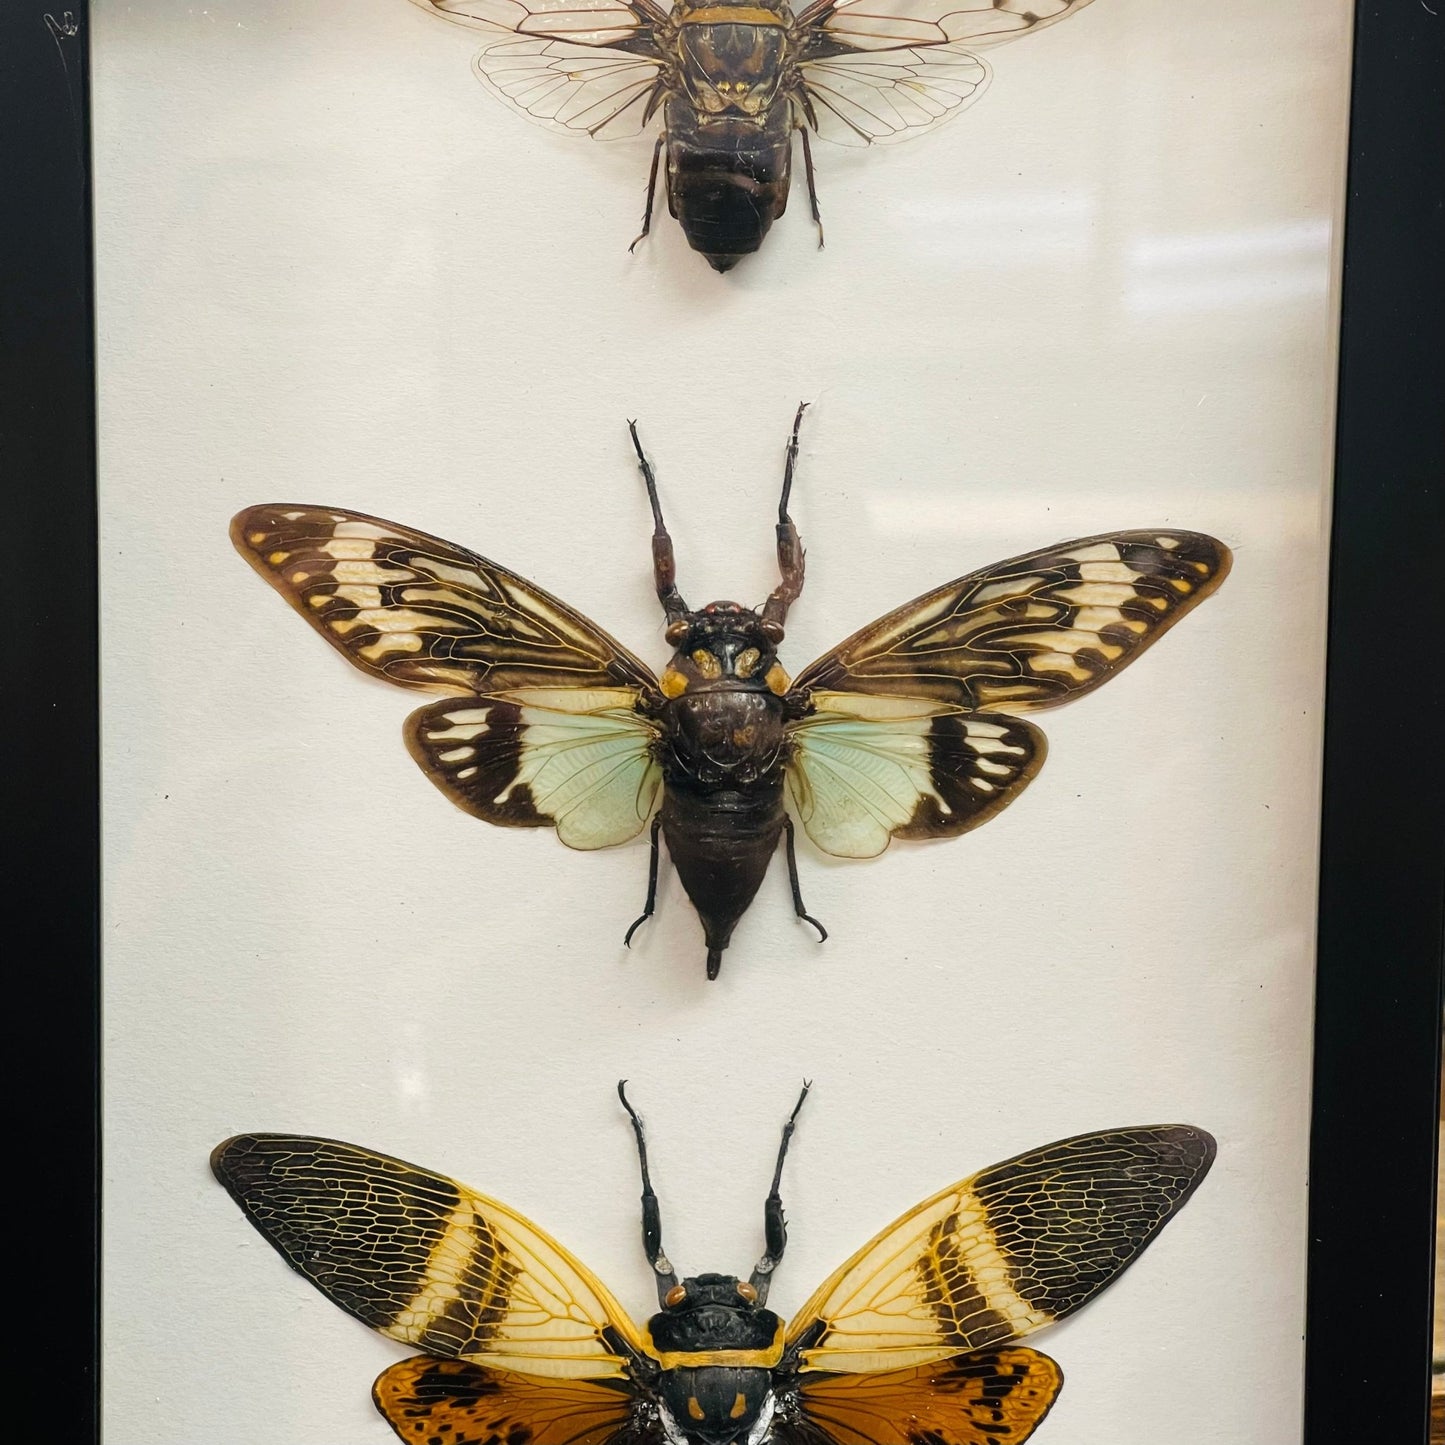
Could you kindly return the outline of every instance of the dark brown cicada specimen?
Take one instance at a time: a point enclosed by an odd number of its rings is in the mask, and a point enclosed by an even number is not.
[[[973,50],[1007,41],[1068,17],[1090,0],[812,0],[795,13],[786,0],[677,0],[669,9],[662,0],[413,0],[438,16],[491,33],[473,62],[478,76],[505,101],[552,129],[604,139],[631,136],[659,124],[641,235],[649,231],[660,159],[664,156],[666,197],[691,246],[722,272],[759,247],[773,221],[787,209],[794,132],[800,135],[813,218],[822,236],[809,136],[856,145],[915,136],[950,118],[981,93],[991,72]]]
[[[1229,549],[1210,536],[1168,528],[1111,532],[1043,548],[956,578],[888,613],[790,677],[779,656],[787,614],[804,587],[803,549],[788,508],[799,434],[794,421],[775,533],[780,582],[759,608],[718,600],[693,609],[683,599],[651,469],[637,446],[654,518],[653,573],[672,656],[660,675],[586,617],[512,571],[454,544],[381,519],[336,508],[283,504],[252,507],[235,518],[231,536],[247,560],[328,642],[364,671],[406,688],[446,694],[407,719],[407,745],[426,774],[456,805],[491,824],[554,828],[567,846],[586,850],[622,843],[650,828],[651,860],[643,922],[654,911],[661,842],[701,920],[711,978],[780,846],[786,857],[795,912],[807,921],[796,867],[794,818],[821,851],[850,859],[876,856],[892,840],[954,837],[988,821],[1022,792],[1044,763],[1044,734],[1022,715],[1066,704],[1118,674],[1221,584],[1230,566]]]

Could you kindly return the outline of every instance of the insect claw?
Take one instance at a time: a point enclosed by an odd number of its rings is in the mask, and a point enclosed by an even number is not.
[[[799,919],[813,926],[817,931],[819,935],[819,943],[826,941],[829,935],[827,930],[821,922],[811,915],[804,913],[798,913]]]
[[[643,912],[628,929],[624,938],[624,946],[630,949],[631,940],[638,928],[652,916],[655,910],[659,857],[659,836],[661,824],[661,812],[654,815],[650,832],[650,853],[648,889]],[[630,422],[633,432],[635,440],[635,423]]]

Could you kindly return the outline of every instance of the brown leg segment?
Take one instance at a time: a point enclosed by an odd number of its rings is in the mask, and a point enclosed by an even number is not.
[[[628,929],[624,938],[624,946],[630,948],[631,939],[639,927],[654,914],[659,867],[659,837],[661,825],[661,813],[654,815],[650,831],[650,857],[648,887],[644,910]]]
[[[798,533],[788,513],[789,504],[799,446],[799,431],[804,412],[809,404],[805,402],[799,405],[786,451],[785,474],[779,506],[777,531],[777,552],[781,581],[768,598],[762,610],[763,621],[781,629],[789,608],[801,593],[804,583],[804,553]]]
[[[676,586],[676,569],[672,542],[663,519],[653,470],[642,448],[635,421],[629,421],[628,426],[646,487],[654,521],[652,548],[656,591],[669,624],[681,620],[686,614],[688,609]]]
[[[784,823],[786,855],[790,885],[796,916],[814,927],[818,933],[820,942],[825,941],[829,934],[819,920],[807,913],[801,895],[796,859],[794,825],[790,816],[785,815]]]
[[[660,157],[665,138],[665,134],[659,134],[656,140],[650,170],[644,214],[641,231],[628,248],[630,253],[635,252],[635,246],[649,235],[653,210]],[[816,200],[814,206],[816,219]]]
[[[824,234],[816,189],[815,176],[808,130],[803,127],[799,127],[803,151],[806,181],[809,194],[812,218],[817,228],[819,249],[824,248]]]

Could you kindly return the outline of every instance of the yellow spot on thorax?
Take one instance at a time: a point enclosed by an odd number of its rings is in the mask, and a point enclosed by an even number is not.
[[[773,1341],[767,1348],[759,1350],[727,1350],[659,1351],[653,1343],[649,1332],[644,1331],[643,1348],[665,1370],[680,1368],[702,1368],[711,1366],[772,1369],[779,1363],[783,1354],[787,1324],[780,1320]]]
[[[660,689],[667,698],[675,698],[682,695],[686,691],[688,683],[686,677],[675,669],[669,667],[664,672],[660,680]]]
[[[778,28],[786,28],[780,12],[754,7],[732,6],[704,6],[686,13],[679,17],[679,25],[744,24]]]

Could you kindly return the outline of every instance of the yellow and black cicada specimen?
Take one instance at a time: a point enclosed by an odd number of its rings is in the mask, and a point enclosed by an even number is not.
[[[639,1329],[604,1285],[559,1243],[502,1203],[407,1163],[329,1139],[273,1134],[239,1135],[216,1148],[211,1167],[249,1219],[295,1270],[364,1324],[423,1353],[385,1369],[372,1387],[376,1407],[407,1445],[946,1445],[1021,1445],[1043,1420],[1062,1386],[1062,1371],[1050,1357],[1014,1342],[1079,1309],[1127,1269],[1205,1177],[1216,1153],[1212,1137],[1188,1125],[1131,1127],[1077,1136],[1025,1153],[944,1189],[888,1226],[825,1281],[789,1323],[766,1307],[769,1285],[787,1241],[778,1183],[797,1108],[785,1127],[765,1216],[765,1252],[747,1277],[707,1273],[680,1279],[663,1251],[659,1205],[650,1183],[641,1124],[630,1105],[642,1165],[644,1242],[661,1309]]]
[[[722,272],[759,247],[772,223],[787,208],[794,132],[800,135],[813,218],[823,237],[808,134],[853,146],[915,136],[951,117],[980,94],[990,73],[974,50],[1003,43],[1073,15],[1090,0],[807,0],[794,12],[787,0],[622,0],[414,0],[435,15],[490,33],[473,63],[478,76],[503,100],[554,130],[608,139],[633,135],[658,124],[642,232],[649,232],[660,159],[665,151],[665,186],[670,212],[681,224],[690,245]]]
[[[513,572],[449,542],[371,516],[325,507],[279,504],[249,508],[234,519],[231,538],[244,556],[328,642],[364,671],[408,688],[449,694],[407,719],[407,746],[429,778],[463,810],[495,825],[554,827],[565,844],[583,850],[623,843],[651,826],[651,865],[643,921],[654,911],[661,839],[702,921],[710,978],[781,843],[787,858],[795,913],[827,934],[804,909],[796,866],[793,816],[823,852],[852,859],[875,856],[892,840],[952,837],[984,823],[1019,795],[1045,761],[1045,738],[1021,714],[1073,701],[1121,671],[1221,583],[1230,565],[1229,549],[1209,536],[1166,528],[1108,533],[1047,547],[947,582],[864,628],[791,679],[778,657],[788,610],[803,589],[803,550],[788,509],[799,437],[796,420],[789,444],[776,536],[781,583],[758,609],[720,600],[695,611],[682,598],[651,468],[636,445],[654,516],[654,575],[674,655],[661,676],[586,618]]]

